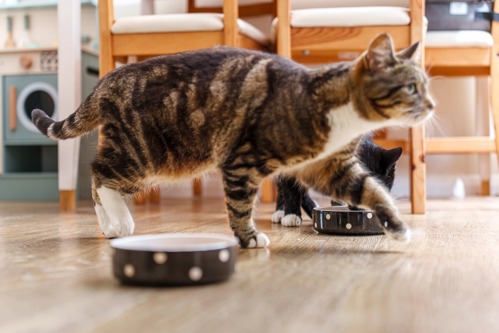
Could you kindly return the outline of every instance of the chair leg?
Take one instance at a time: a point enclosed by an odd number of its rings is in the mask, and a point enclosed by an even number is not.
[[[274,183],[271,178],[265,178],[261,186],[261,196],[260,201],[264,203],[274,202],[276,197],[275,192],[276,194],[276,189]]]
[[[491,62],[490,93],[491,102],[492,118],[495,133],[496,155],[499,159],[499,66],[497,52],[499,48],[495,45],[493,49],[492,57]]]
[[[480,77],[475,77],[475,117],[476,121],[475,130],[477,136],[490,136],[490,90],[491,88],[489,78],[488,76],[482,76]],[[478,164],[480,180],[480,194],[486,196],[490,195],[491,164],[491,158],[490,154],[480,154],[478,157]]]
[[[202,184],[201,179],[196,177],[196,178],[193,179],[192,184],[192,188],[193,196],[198,197],[200,197],[202,194]]]
[[[148,190],[147,197],[150,203],[155,204],[159,204],[161,198],[160,193],[161,195],[159,186],[154,186],[149,191]]]
[[[146,203],[146,193],[143,191],[139,192],[138,192],[133,195],[133,201],[135,205],[145,205]]]
[[[410,133],[410,164],[411,194],[412,214],[424,214],[426,211],[426,176],[425,153],[425,130],[423,125],[411,128]]]
[[[133,201],[135,205],[144,205],[148,202],[152,203],[153,204],[159,204],[161,199],[160,194],[160,189],[158,186],[154,186],[149,189],[135,193],[133,196]]]

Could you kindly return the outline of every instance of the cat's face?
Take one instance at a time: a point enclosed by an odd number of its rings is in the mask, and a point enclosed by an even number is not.
[[[394,120],[396,123],[411,126],[420,123],[430,117],[435,107],[434,102],[428,91],[428,79],[426,73],[417,63],[419,45],[415,44],[399,53],[394,52],[393,43],[388,34],[382,34],[372,41],[368,49],[359,60],[353,72],[353,79],[355,87],[354,96],[354,101],[362,115],[372,121]]]

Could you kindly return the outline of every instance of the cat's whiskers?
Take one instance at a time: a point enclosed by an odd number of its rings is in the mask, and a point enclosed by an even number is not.
[[[425,123],[425,127],[426,131],[428,137],[439,136],[447,136],[444,129],[443,129],[441,125],[440,116],[435,112],[433,116]]]

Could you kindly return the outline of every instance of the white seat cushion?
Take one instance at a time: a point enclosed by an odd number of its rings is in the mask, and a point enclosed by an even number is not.
[[[346,0],[348,1],[342,0],[291,0],[292,9],[317,8],[345,7],[357,7],[380,6],[388,6],[409,7],[410,0]]]
[[[190,14],[147,15],[128,17],[124,17],[116,20],[111,29],[113,34],[146,33],[177,32],[212,31],[221,31],[224,26],[222,14],[210,13],[194,13]],[[247,22],[242,20],[238,20],[238,24],[240,33],[262,44],[267,44],[270,40],[264,33]]]
[[[312,8],[339,7],[349,6],[347,7],[373,6],[394,6],[409,7],[409,0],[347,0],[349,1],[341,0],[292,0],[291,3],[293,9]],[[197,7],[221,7],[223,4],[223,0],[196,0],[195,2]],[[238,0],[239,5],[248,5],[262,3],[271,3],[273,0]]]
[[[453,47],[471,47],[488,48],[493,47],[494,41],[490,33],[483,31],[468,31],[463,30],[461,31],[429,31],[426,35],[425,46],[428,47],[438,48]]]
[[[352,7],[330,8],[320,8],[308,9],[292,10],[290,23],[292,27],[298,28],[303,27],[339,27],[362,26],[410,25],[410,17],[408,9],[403,7],[387,7]]]
[[[222,7],[223,5],[223,0],[196,0],[195,3],[196,6],[201,8],[218,7]],[[250,5],[265,3],[270,3],[273,1],[271,0],[239,0],[238,3],[239,6]]]

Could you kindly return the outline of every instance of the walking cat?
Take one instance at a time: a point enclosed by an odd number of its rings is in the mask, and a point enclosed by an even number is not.
[[[359,163],[363,169],[376,179],[390,191],[393,185],[395,174],[395,166],[402,153],[402,148],[398,147],[393,149],[387,150],[375,144],[372,140],[370,134],[360,138],[357,146],[353,154],[349,151],[333,154],[331,157],[336,159],[340,158],[339,154],[346,155],[352,155],[352,161]],[[312,218],[312,210],[319,205],[312,199],[308,193],[308,188],[300,183],[296,178],[284,176],[279,176],[276,181],[278,189],[276,206],[276,210],[272,216],[272,222],[276,223],[280,223],[284,226],[298,226],[302,223],[301,212],[302,207],[308,216]],[[337,169],[335,175],[341,174],[341,170]],[[339,178],[338,183],[343,181]]]
[[[432,113],[433,103],[427,92],[425,72],[410,59],[417,49],[417,44],[397,54],[388,35],[383,33],[372,41],[367,51],[356,61],[311,69],[279,56],[253,51],[223,47],[162,56],[120,67],[101,79],[94,90],[68,119],[53,122],[42,110],[34,109],[31,118],[39,130],[49,138],[59,140],[78,137],[99,127],[99,144],[96,158],[91,166],[94,206],[101,229],[107,238],[131,235],[134,230],[134,223],[123,196],[144,189],[158,182],[196,176],[210,169],[220,169],[223,181],[229,222],[242,247],[263,247],[269,244],[268,236],[256,230],[252,217],[252,210],[259,186],[264,177],[290,170],[306,183],[317,175],[305,172],[312,167],[314,174],[317,165],[362,134],[390,125],[418,125]],[[398,239],[408,239],[409,233],[386,189],[356,166],[344,168],[357,182],[355,195],[350,194],[350,187],[336,189],[334,195],[349,203],[374,210],[383,223],[385,232]]]

